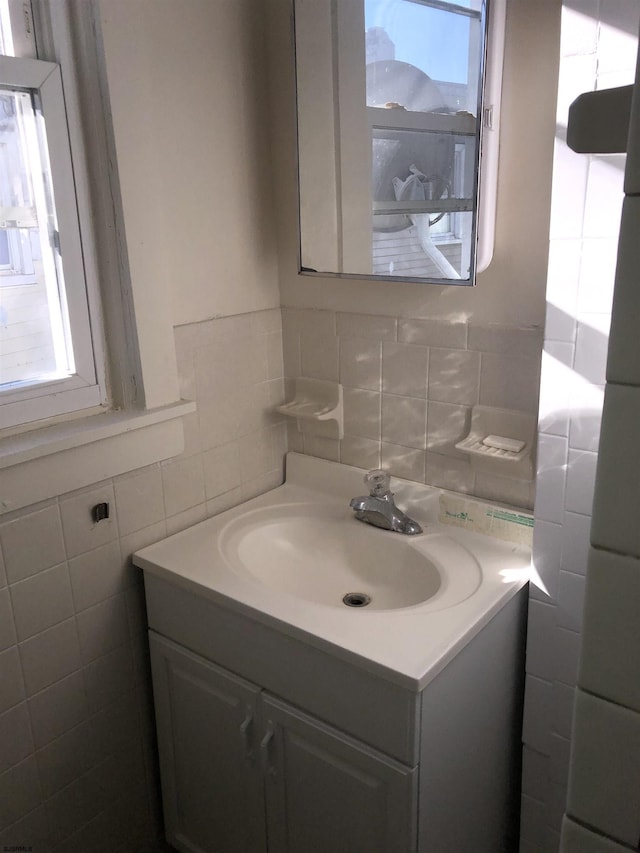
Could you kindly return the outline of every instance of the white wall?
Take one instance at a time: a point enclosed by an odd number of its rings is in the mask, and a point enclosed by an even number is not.
[[[557,852],[566,800],[574,698],[583,623],[583,603],[602,408],[617,247],[623,193],[624,155],[590,156],[572,153],[565,144],[568,106],[582,92],[633,83],[637,47],[638,5],[630,2],[600,5],[594,0],[565,0],[562,12],[562,40],[554,162],[545,338],[540,397],[537,493],[535,506],[534,561],[545,589],[532,587],[529,614],[524,734],[524,757],[521,853]],[[595,772],[592,778],[603,796],[609,782]],[[587,850],[586,838],[569,850]]]
[[[147,283],[148,301],[140,310],[153,310],[154,303],[168,298],[174,325],[279,306],[270,154],[269,125],[264,69],[263,4],[257,0],[134,0],[100,0],[110,95],[132,278]]]

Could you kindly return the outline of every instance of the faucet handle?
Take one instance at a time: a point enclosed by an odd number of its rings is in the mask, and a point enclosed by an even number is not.
[[[364,482],[368,486],[370,495],[380,497],[390,492],[390,476],[389,472],[383,469],[373,469],[366,474],[364,478]]]

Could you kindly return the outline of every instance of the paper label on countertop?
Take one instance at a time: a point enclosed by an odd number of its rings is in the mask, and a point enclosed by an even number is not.
[[[440,506],[439,521],[444,524],[450,524],[517,544],[531,547],[534,522],[533,517],[526,513],[490,505],[471,499],[443,494],[440,497]]]

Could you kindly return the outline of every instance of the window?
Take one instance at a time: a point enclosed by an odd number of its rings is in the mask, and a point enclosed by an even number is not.
[[[0,0],[0,97],[7,98],[6,134],[13,134],[11,152],[0,142],[0,192],[8,192],[0,201],[0,515],[122,473],[174,457],[185,449],[181,417],[195,411],[195,404],[180,400],[172,325],[170,293],[164,284],[143,273],[132,279],[126,237],[127,224],[118,171],[117,132],[113,122],[113,102],[109,90],[110,62],[118,62],[106,44],[99,0]],[[23,365],[17,379],[9,381],[3,357],[11,350],[29,352],[27,327],[20,345],[6,334],[18,314],[11,302],[18,297],[35,301],[25,311],[26,321],[42,325],[53,349],[47,369],[28,372]],[[33,15],[39,58],[35,53]]]
[[[91,321],[68,127],[60,66],[31,57],[33,24],[28,4],[0,0],[0,211],[0,428],[10,427],[99,406],[105,402],[104,381],[97,372],[98,323]]]

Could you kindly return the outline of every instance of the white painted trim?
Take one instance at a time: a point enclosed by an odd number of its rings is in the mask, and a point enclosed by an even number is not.
[[[506,22],[506,0],[491,0],[489,4],[488,38],[485,63],[486,67],[483,94],[483,114],[480,118],[483,123],[481,131],[478,201],[476,274],[484,271],[489,265],[493,256],[495,241],[500,134],[500,120]],[[490,109],[492,120],[492,127],[486,126],[484,113],[486,109]]]
[[[194,402],[182,400],[176,404],[134,413],[112,412],[68,422],[4,438],[0,443],[0,469],[97,441],[122,433],[144,428],[168,420],[192,413],[196,407]]]
[[[194,411],[196,404],[186,401],[172,405],[137,413],[112,412],[25,433],[2,440],[0,447],[0,515],[17,510],[43,500],[179,455],[185,449],[181,417]]]
[[[100,389],[94,385],[82,387],[81,379],[72,376],[69,381],[62,380],[40,383],[32,389],[26,388],[20,399],[3,405],[3,409],[11,409],[11,420],[2,412],[2,426],[7,428],[25,426],[69,413],[99,406],[101,402]],[[32,390],[33,396],[28,398]]]
[[[0,82],[9,89],[27,89],[36,93],[42,112],[41,118],[36,111],[36,122],[44,120],[42,131],[46,134],[46,150],[40,150],[44,160],[41,168],[44,173],[50,172],[54,198],[55,226],[60,236],[62,260],[53,252],[46,233],[40,235],[43,257],[47,270],[45,278],[49,298],[51,322],[59,327],[54,339],[66,338],[66,345],[73,354],[69,377],[57,377],[54,385],[45,379],[3,391],[0,397],[2,425],[8,427],[99,405],[106,400],[106,389],[98,384],[95,365],[94,342],[89,314],[82,248],[75,194],[75,186],[60,68],[54,63],[38,60],[0,56]],[[39,222],[45,227],[49,212],[43,193],[34,181]],[[58,294],[59,281],[63,279],[62,300]],[[61,351],[59,361],[65,357]]]

